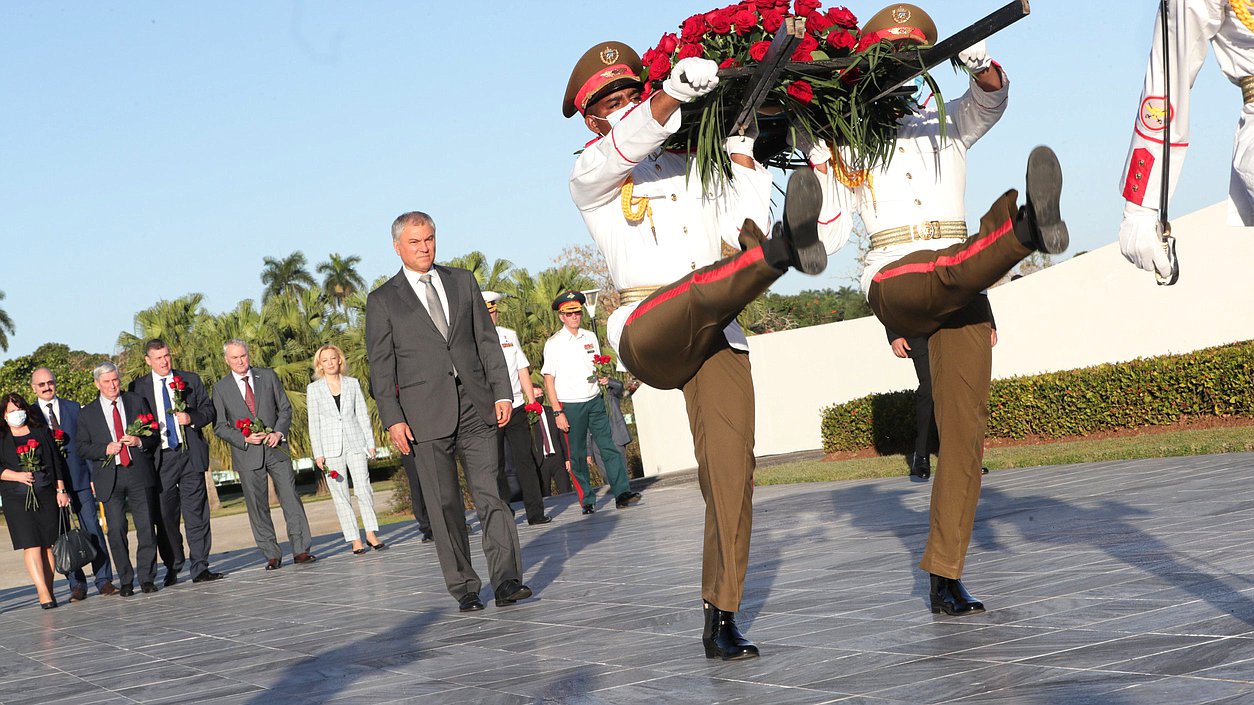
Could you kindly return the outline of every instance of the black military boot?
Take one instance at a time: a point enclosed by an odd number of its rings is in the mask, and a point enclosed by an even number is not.
[[[947,615],[955,616],[985,611],[983,603],[975,599],[965,588],[959,579],[951,579],[930,573],[930,595],[931,611],[935,614],[944,611]]]
[[[1061,218],[1059,204],[1062,181],[1061,167],[1053,150],[1046,146],[1037,146],[1029,156],[1026,173],[1026,203],[1021,208],[1014,226],[1016,236],[1024,245],[1050,255],[1061,253],[1067,249],[1069,242],[1069,233],[1065,223]]]
[[[703,599],[704,619],[703,644],[707,658],[719,658],[726,661],[754,658],[759,656],[758,648],[743,636],[734,621],[735,613],[723,611]]]

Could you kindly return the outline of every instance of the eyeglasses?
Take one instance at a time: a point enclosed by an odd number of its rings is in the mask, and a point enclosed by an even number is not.
[[[559,317],[567,317],[582,316],[584,312],[580,311],[574,311],[572,312],[559,312]]]
[[[37,388],[52,387],[56,385],[56,381],[47,381],[45,382],[38,382],[33,385]]]

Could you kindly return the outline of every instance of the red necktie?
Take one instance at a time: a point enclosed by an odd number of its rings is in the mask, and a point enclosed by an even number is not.
[[[246,375],[242,377],[245,388],[244,400],[251,414],[255,416],[256,414],[256,408],[254,392],[249,382],[249,376]]]
[[[117,400],[112,401],[112,413],[115,436],[120,440],[125,434],[125,429],[122,422],[122,418],[117,405]],[[123,444],[118,454],[119,463],[123,466],[129,466],[131,461],[128,447]]]

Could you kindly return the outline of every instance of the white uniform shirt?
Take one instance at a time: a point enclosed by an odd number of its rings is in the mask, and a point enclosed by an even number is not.
[[[965,221],[966,151],[1000,119],[1006,108],[1010,81],[1002,71],[1002,88],[990,92],[978,87],[973,78],[968,91],[961,97],[945,104],[945,134],[942,140],[939,112],[935,107],[926,107],[919,113],[903,118],[891,160],[887,166],[874,171],[867,183],[852,191],[837,181],[832,168],[826,175],[818,174],[824,193],[824,202],[820,215],[820,235],[830,254],[845,244],[852,227],[848,213],[856,210],[871,234],[895,227],[917,225],[930,221]],[[865,294],[873,278],[881,268],[914,251],[943,249],[957,243],[956,238],[913,241],[869,251],[860,282]]]
[[[1171,0],[1168,13],[1171,54],[1171,147],[1169,196],[1174,191],[1187,151],[1189,136],[1190,92],[1197,74],[1206,59],[1208,42],[1213,48],[1220,68],[1232,83],[1239,85],[1241,78],[1254,76],[1254,35],[1232,12],[1228,0]],[[1156,210],[1160,207],[1162,146],[1165,122],[1162,28],[1160,14],[1155,23],[1151,52],[1129,152],[1120,186],[1126,201]],[[1245,104],[1241,111],[1236,136],[1229,192],[1229,225],[1254,225],[1254,104]]]
[[[155,406],[154,415],[159,425],[158,432],[161,438],[161,449],[169,450],[169,439],[167,426],[166,413],[163,396],[163,390],[170,396],[172,404],[175,392],[168,387],[169,382],[174,378],[173,370],[162,378],[154,372],[149,373],[154,393]],[[173,407],[171,406],[170,412],[173,413]]]
[[[554,376],[554,388],[559,401],[563,403],[578,403],[588,401],[600,395],[600,387],[595,379],[588,380],[595,372],[593,357],[600,354],[596,336],[591,332],[581,328],[574,336],[564,327],[546,341],[544,348],[544,361],[541,373]]]
[[[705,193],[694,161],[690,170],[687,155],[663,151],[660,147],[682,124],[679,110],[660,126],[651,114],[650,101],[645,101],[625,115],[608,135],[589,144],[579,156],[570,177],[570,193],[606,262],[614,285],[620,289],[636,287],[658,287],[677,281],[694,270],[719,261],[723,241],[739,249],[737,237],[744,220],[751,217],[764,233],[770,231],[771,176],[761,164],[752,169],[734,164],[732,180]],[[648,216],[634,224],[624,217],[621,201],[622,189],[629,175],[633,182],[633,197],[648,197],[652,212],[652,230]],[[607,336],[610,343],[617,350],[624,323],[638,303],[617,308],[608,321]],[[748,350],[743,332],[734,321],[724,330],[730,343],[738,349]]]
[[[517,408],[525,403],[525,398],[523,394],[519,374],[520,369],[529,368],[530,364],[522,349],[516,332],[511,329],[498,326],[496,328],[509,373],[513,395],[513,406]]]

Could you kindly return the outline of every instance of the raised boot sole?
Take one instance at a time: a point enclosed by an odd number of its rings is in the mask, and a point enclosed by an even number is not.
[[[1069,234],[1066,224],[1061,218],[1059,204],[1062,182],[1062,171],[1056,155],[1048,146],[1038,146],[1031,153],[1028,159],[1026,178],[1028,217],[1032,218],[1041,251],[1050,254],[1059,254],[1065,251],[1069,244]]]
[[[818,219],[822,202],[821,186],[815,174],[808,168],[794,170],[789,179],[785,199],[782,235],[788,242],[793,255],[793,267],[804,273],[813,275],[824,272],[828,259],[825,247],[818,237]]]

